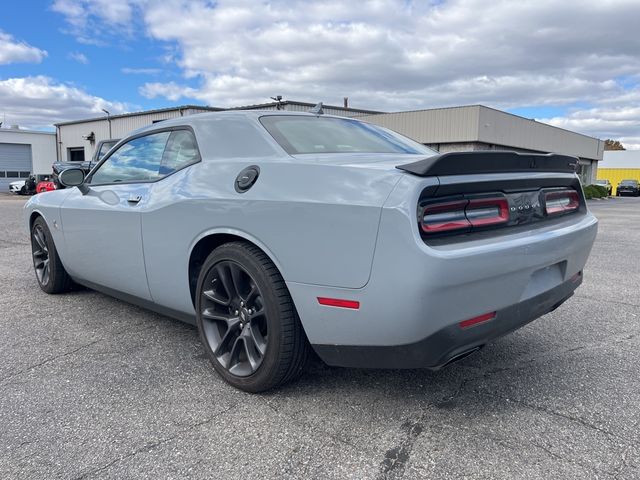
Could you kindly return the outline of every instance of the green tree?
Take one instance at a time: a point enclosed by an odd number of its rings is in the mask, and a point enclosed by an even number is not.
[[[607,139],[603,142],[605,143],[604,148],[604,150],[626,150],[626,148],[617,140]]]

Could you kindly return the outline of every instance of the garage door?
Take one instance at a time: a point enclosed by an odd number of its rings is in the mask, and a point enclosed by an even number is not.
[[[0,143],[0,192],[7,192],[9,188],[9,183],[21,179],[27,178],[32,170],[31,145],[6,143]]]

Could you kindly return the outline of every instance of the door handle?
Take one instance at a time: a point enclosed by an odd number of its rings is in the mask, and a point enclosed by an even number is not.
[[[132,195],[127,199],[128,203],[132,204],[136,204],[140,202],[142,198],[142,196],[140,195]]]

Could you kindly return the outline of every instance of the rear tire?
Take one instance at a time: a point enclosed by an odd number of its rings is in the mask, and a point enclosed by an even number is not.
[[[51,294],[56,294],[68,291],[72,288],[73,282],[64,268],[59,257],[52,237],[49,229],[46,223],[42,217],[37,217],[33,223],[31,231],[31,236],[32,254],[36,278],[41,289],[45,292]]]
[[[216,371],[228,384],[245,391],[255,393],[265,391],[291,381],[302,373],[309,356],[309,344],[284,280],[275,266],[263,251],[251,244],[243,242],[232,242],[216,248],[204,262],[198,280],[196,294],[197,325],[204,348]]]

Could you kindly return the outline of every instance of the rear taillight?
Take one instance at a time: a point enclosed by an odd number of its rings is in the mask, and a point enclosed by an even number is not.
[[[465,210],[466,215],[471,225],[475,227],[501,224],[509,221],[509,210],[508,201],[504,198],[497,197],[491,198],[471,199]]]
[[[551,191],[544,194],[545,211],[547,215],[555,215],[578,210],[580,205],[580,199],[577,191],[570,189],[565,190]]]
[[[509,219],[509,208],[507,199],[503,197],[488,197],[457,200],[438,203],[434,203],[424,206],[422,212],[421,227],[424,232],[429,234],[449,232],[453,231],[458,232],[476,227],[492,226],[507,223]]]
[[[465,208],[469,202],[466,200],[460,200],[428,205],[423,209],[422,230],[427,233],[448,232],[446,231],[465,229],[471,226],[465,215]]]

